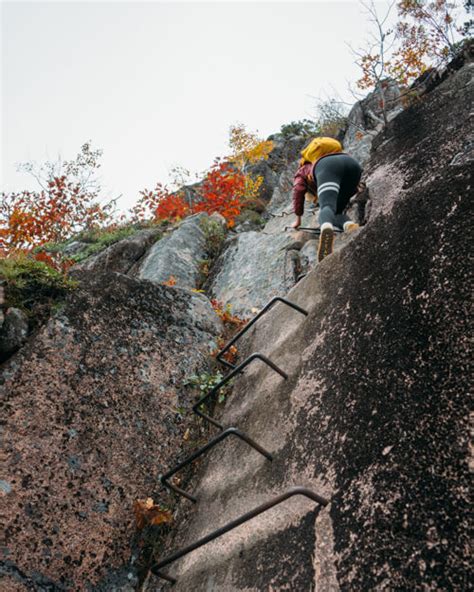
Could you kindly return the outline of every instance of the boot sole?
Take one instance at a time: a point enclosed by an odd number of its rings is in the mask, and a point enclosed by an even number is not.
[[[318,253],[318,262],[321,262],[325,257],[333,252],[334,236],[334,231],[330,228],[326,228],[321,231],[319,242]]]

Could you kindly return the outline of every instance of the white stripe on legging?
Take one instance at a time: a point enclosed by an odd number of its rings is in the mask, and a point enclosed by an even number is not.
[[[339,189],[339,186],[335,185],[337,186],[327,186],[322,189],[318,189],[318,196],[319,196],[323,193],[329,191],[333,191],[337,193],[338,193]]]
[[[338,190],[339,190],[340,186],[338,183],[334,182],[325,182],[327,183],[323,183],[319,188],[318,186],[318,193],[322,190],[328,187],[335,188]]]

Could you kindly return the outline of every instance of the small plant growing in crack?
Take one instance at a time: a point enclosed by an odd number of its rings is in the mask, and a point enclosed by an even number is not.
[[[185,383],[185,386],[192,386],[198,389],[198,394],[200,398],[210,391],[222,381],[224,377],[220,370],[213,373],[205,372],[198,374],[194,374],[188,377]],[[217,399],[218,403],[223,403],[230,390],[231,381],[221,388]]]

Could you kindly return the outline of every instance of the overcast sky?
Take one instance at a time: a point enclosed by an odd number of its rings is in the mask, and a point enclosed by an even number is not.
[[[2,130],[1,189],[8,191],[34,187],[30,179],[15,171],[17,162],[74,158],[84,141],[91,140],[94,147],[103,149],[102,182],[108,196],[123,194],[121,205],[125,208],[136,200],[139,190],[168,180],[169,170],[176,164],[197,172],[208,168],[216,156],[226,155],[229,125],[240,122],[263,137],[278,131],[282,124],[314,115],[315,96],[333,95],[333,88],[349,101],[353,101],[347,90],[347,82],[356,80],[358,72],[346,43],[362,46],[369,27],[357,1],[264,2],[68,2],[56,2],[2,2],[2,70],[1,101]]]

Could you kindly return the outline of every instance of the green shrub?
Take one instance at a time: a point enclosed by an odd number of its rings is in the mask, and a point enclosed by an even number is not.
[[[200,223],[202,229],[205,237],[205,245],[206,253],[211,261],[219,255],[225,238],[225,232],[222,226],[218,221],[207,218],[203,218]]]
[[[69,240],[61,242],[56,243],[52,242],[45,243],[40,246],[33,247],[33,253],[61,253],[67,245],[73,241],[73,239],[69,239]]]
[[[89,232],[86,234],[76,236],[74,240],[89,243],[88,246],[71,256],[71,258],[78,263],[98,253],[113,244],[131,236],[139,230],[134,226],[127,226],[110,231],[99,231]],[[162,235],[158,235],[156,240],[160,239]]]
[[[80,232],[66,241],[59,243],[47,243],[33,250],[36,253],[40,252],[53,253],[62,253],[68,245],[74,242],[86,243],[86,245],[79,251],[67,258],[76,262],[80,262],[101,251],[107,247],[136,233],[147,226],[140,224],[129,224],[118,228],[112,229],[95,228]],[[162,237],[158,235],[157,240]]]
[[[88,243],[94,243],[102,245],[103,248],[130,236],[138,231],[138,228],[134,225],[127,225],[112,230],[96,228],[78,233],[73,240]]]
[[[68,278],[44,263],[36,260],[26,255],[20,255],[6,258],[0,260],[0,278],[3,282],[5,289],[6,305],[22,309],[28,316],[33,327],[45,320],[53,307],[57,307],[64,299],[68,292],[77,287],[77,282]]]
[[[315,120],[304,119],[292,122],[281,127],[280,133],[286,138],[296,135],[309,137],[322,136],[336,137],[341,129],[345,127],[347,120],[347,110],[343,104],[333,99],[319,101],[316,107],[317,112]]]
[[[80,233],[75,236],[74,240],[82,242],[88,243],[88,246],[71,256],[71,258],[78,262],[82,261],[95,254],[101,251],[107,247],[136,233],[138,229],[134,226],[126,226],[112,230],[104,230],[98,229]]]
[[[251,209],[244,209],[239,215],[236,219],[236,224],[241,224],[245,222],[249,222],[256,225],[261,226],[265,224],[264,220],[259,213]]]
[[[261,214],[266,211],[267,204],[263,199],[259,198],[252,198],[245,200],[245,205],[244,209],[247,210],[252,210],[260,214]]]
[[[204,372],[200,374],[194,374],[188,377],[184,384],[186,386],[192,386],[196,388],[198,392],[198,399],[202,398],[207,393],[223,380],[224,376],[220,371],[214,373]],[[218,403],[223,403],[227,394],[229,393],[231,381],[219,390]]]
[[[317,122],[312,121],[308,119],[303,119],[298,121],[294,121],[288,124],[281,125],[280,133],[286,138],[293,136],[316,136],[320,135],[320,128]]]

